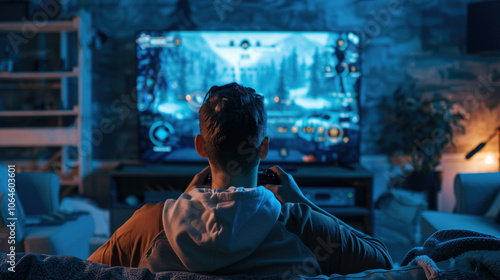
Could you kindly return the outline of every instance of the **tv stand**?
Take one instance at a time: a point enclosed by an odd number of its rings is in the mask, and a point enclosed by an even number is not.
[[[342,167],[348,170],[355,171],[356,169],[357,168],[353,166],[353,165],[345,163],[338,163],[334,166]]]
[[[121,165],[111,173],[110,200],[110,229],[112,233],[132,216],[134,212],[146,203],[163,201],[168,198],[177,198],[189,184],[194,176],[206,167],[208,163],[198,163],[194,164],[158,165],[151,164]],[[330,190],[342,189],[347,187],[354,190],[354,204],[346,206],[325,205],[321,207],[352,226],[369,234],[373,234],[373,221],[372,188],[373,175],[359,164],[354,164],[349,168],[342,166],[321,166],[307,165],[283,166],[285,171],[292,175],[303,192],[309,188]],[[263,162],[260,169],[266,169],[272,166]]]

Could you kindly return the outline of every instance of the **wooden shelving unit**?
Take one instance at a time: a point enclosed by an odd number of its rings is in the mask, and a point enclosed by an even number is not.
[[[75,118],[70,126],[59,125],[52,127],[0,127],[0,147],[61,147],[60,151],[50,160],[58,160],[57,164],[49,164],[53,166],[60,166],[60,170],[54,170],[59,173],[61,185],[77,187],[81,194],[84,188],[83,181],[91,170],[91,158],[92,146],[86,136],[90,135],[91,127],[91,61],[92,55],[90,47],[92,42],[91,14],[82,10],[74,20],[61,21],[33,22],[29,23],[36,27],[36,32],[47,33],[60,33],[61,59],[68,59],[70,48],[78,48],[77,65],[68,71],[32,72],[0,72],[0,88],[5,88],[11,90],[34,91],[29,94],[44,94],[35,91],[42,89],[49,89],[60,90],[60,96],[62,104],[67,104],[68,97],[72,94],[68,79],[77,79],[77,105],[63,110],[43,110],[29,111],[25,110],[13,111],[0,111],[0,124],[2,118],[33,118]],[[0,34],[15,32],[21,36],[26,29],[26,22],[0,22]],[[78,159],[76,165],[73,159],[69,165],[69,160],[66,150],[74,146],[78,151]],[[68,35],[69,32],[77,33],[77,43],[71,42]],[[18,84],[1,84],[7,80],[18,80]],[[28,83],[23,81],[36,81]]]
[[[0,135],[8,135],[8,137],[0,137],[0,146],[7,147],[51,147],[70,146],[78,144],[78,130],[73,127],[69,128],[24,128],[0,129]]]
[[[37,80],[44,79],[44,80],[51,79],[59,79],[71,77],[75,77],[77,78],[79,77],[79,73],[78,68],[74,67],[76,68],[72,71],[43,72],[12,72],[14,73],[4,72],[0,73],[0,79],[39,79]]]

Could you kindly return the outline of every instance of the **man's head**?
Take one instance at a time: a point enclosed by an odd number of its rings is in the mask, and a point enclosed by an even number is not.
[[[196,137],[195,142],[197,151],[200,156],[208,158],[212,166],[233,175],[237,173],[246,174],[259,164],[259,159],[263,159],[267,156],[268,146],[268,139],[265,135],[267,123],[267,117],[263,97],[257,94],[254,89],[242,86],[236,83],[232,83],[222,86],[214,86],[207,92],[204,102],[199,111],[200,130],[201,134]]]

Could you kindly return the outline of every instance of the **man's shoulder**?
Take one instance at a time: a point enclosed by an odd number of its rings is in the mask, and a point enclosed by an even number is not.
[[[164,203],[165,202],[159,202],[157,203],[148,203],[144,205],[134,213],[134,216],[138,216],[149,215],[156,213],[163,213]]]

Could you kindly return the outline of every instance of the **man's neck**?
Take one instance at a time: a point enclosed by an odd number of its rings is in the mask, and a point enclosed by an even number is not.
[[[257,187],[257,179],[258,165],[255,167],[246,174],[243,174],[243,172],[233,172],[233,174],[229,174],[228,172],[221,170],[215,169],[211,166],[212,174],[212,189],[226,189],[232,186],[237,187],[253,188]]]

